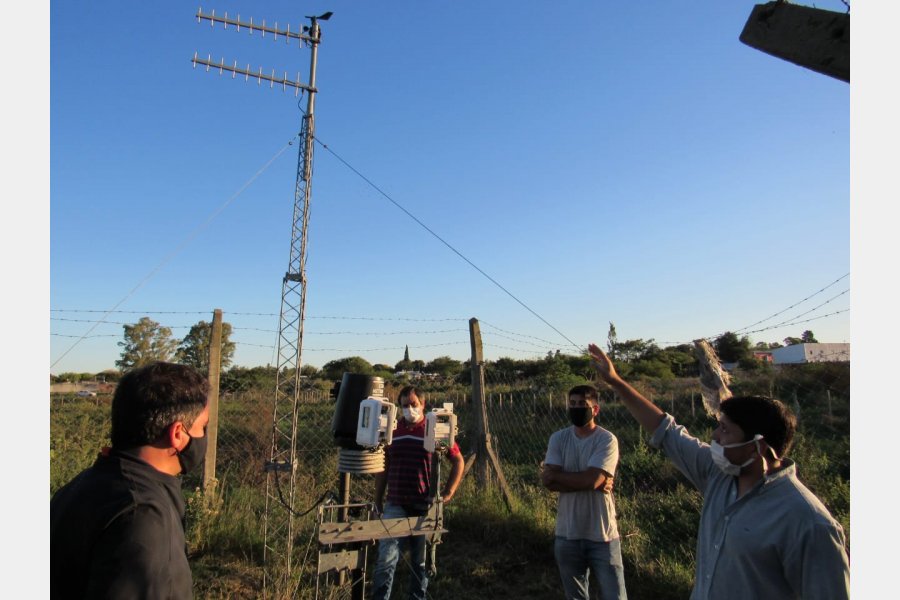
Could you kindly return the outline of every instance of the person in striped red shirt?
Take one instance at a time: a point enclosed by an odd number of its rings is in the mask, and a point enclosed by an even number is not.
[[[375,476],[375,508],[382,518],[400,518],[426,515],[432,501],[432,453],[424,449],[425,425],[425,407],[421,392],[415,386],[405,386],[399,394],[402,416],[398,421],[392,442],[385,450],[385,470]],[[385,600],[390,597],[396,567],[402,552],[409,548],[411,569],[409,587],[409,598],[413,600],[425,600],[428,581],[426,566],[426,536],[420,535],[401,539],[387,538],[379,541],[379,551],[373,578],[373,600]],[[464,467],[464,461],[458,445],[454,442],[445,455],[451,461],[451,471],[441,492],[443,504],[450,502],[462,478]]]

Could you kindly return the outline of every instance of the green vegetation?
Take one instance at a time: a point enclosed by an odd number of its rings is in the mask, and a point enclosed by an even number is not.
[[[496,489],[476,490],[474,478],[467,476],[446,512],[447,534],[438,548],[437,573],[429,587],[429,597],[439,600],[468,596],[499,598],[554,598],[562,595],[552,549],[557,496],[540,486],[538,471],[550,433],[567,424],[564,407],[565,389],[590,375],[582,358],[552,354],[535,361],[497,360],[486,367],[489,420],[495,446],[516,501],[510,512]],[[274,367],[234,368],[223,373],[219,416],[217,481],[215,487],[202,494],[198,475],[186,477],[188,540],[197,598],[257,598],[261,596],[267,479],[262,467],[271,450]],[[621,405],[607,392],[598,421],[618,437],[621,457],[616,479],[615,496],[629,592],[631,598],[680,599],[689,597],[701,497],[647,439]],[[799,430],[791,455],[797,462],[800,479],[822,500],[850,536],[849,365],[832,363],[738,370],[731,385],[735,394],[769,393],[786,401],[798,414]],[[298,455],[295,508],[299,513],[315,505],[325,492],[338,490],[337,451],[330,433],[335,401],[329,397],[330,380],[312,379],[306,381],[298,414]],[[108,444],[109,397],[86,398],[51,396],[51,493],[92,463],[101,446]],[[635,385],[701,439],[710,439],[714,422],[703,410],[695,378],[636,376]],[[461,383],[470,370],[465,365],[459,374],[420,381],[430,407],[452,401],[459,420],[459,443],[465,455],[472,449],[470,390]],[[314,511],[294,521],[295,564],[299,571],[297,599],[315,597],[316,532]],[[351,500],[364,502],[372,497],[372,476],[352,476]],[[319,598],[347,597],[349,590],[323,584]],[[400,598],[406,579],[405,566],[399,568],[394,596]],[[386,381],[386,395],[395,398],[402,380]],[[369,547],[368,566],[374,564],[375,546]],[[647,355],[635,354],[632,367]]]

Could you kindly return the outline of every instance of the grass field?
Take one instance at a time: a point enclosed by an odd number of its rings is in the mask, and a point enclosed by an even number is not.
[[[552,550],[556,496],[539,485],[537,465],[543,457],[549,433],[565,424],[562,407],[506,399],[503,406],[489,406],[493,433],[506,475],[517,499],[511,512],[495,489],[477,490],[473,478],[466,476],[455,499],[446,507],[446,533],[437,551],[437,572],[428,589],[433,600],[472,598],[561,598],[562,594]],[[216,492],[202,497],[197,476],[186,476],[184,489],[188,502],[188,542],[197,598],[256,598],[262,596],[263,536],[266,479],[261,467],[267,455],[271,426],[267,395],[263,392],[222,400]],[[635,599],[671,600],[688,598],[692,584],[694,547],[701,498],[659,452],[647,446],[645,437],[617,402],[602,407],[600,423],[618,436],[621,456],[615,491],[629,597]],[[792,453],[801,479],[822,500],[850,536],[850,498],[849,393],[824,395],[812,380],[792,389],[780,384],[800,415],[800,427]],[[100,447],[108,443],[109,397],[52,396],[50,402],[51,437],[50,494],[93,461]],[[336,450],[328,436],[333,407],[327,400],[305,407],[300,417],[296,510],[310,508],[326,489],[337,490]],[[315,598],[315,511],[295,521],[294,545],[298,570],[296,598]],[[710,438],[713,422],[691,402],[674,397],[660,404],[701,439]],[[371,501],[373,476],[352,476],[351,499]],[[320,584],[319,598],[350,598],[349,586]],[[465,455],[473,441],[464,433],[468,407],[461,404],[457,409],[463,434],[459,441]],[[401,598],[407,571],[399,566],[393,597]],[[375,555],[374,545],[368,549],[370,569]]]

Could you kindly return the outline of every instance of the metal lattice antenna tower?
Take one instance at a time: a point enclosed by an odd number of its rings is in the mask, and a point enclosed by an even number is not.
[[[312,24],[303,27],[301,33],[261,25],[229,18],[203,14],[201,9],[196,15],[199,23],[205,19],[212,25],[216,23],[255,31],[285,37],[288,43],[295,39],[311,48],[309,80],[307,84],[300,83],[299,72],[296,81],[287,80],[287,75],[280,79],[263,74],[261,67],[257,74],[237,67],[237,61],[231,66],[195,57],[192,63],[229,72],[257,79],[259,85],[265,79],[273,88],[276,83],[307,93],[307,106],[302,122],[295,188],[289,263],[283,278],[279,330],[277,374],[273,406],[273,429],[270,459],[266,464],[266,503],[264,529],[264,571],[263,592],[266,597],[287,598],[293,595],[293,554],[297,419],[300,394],[300,375],[306,299],[306,254],[313,157],[317,54],[321,33],[318,21],[329,19],[332,13],[308,17]]]

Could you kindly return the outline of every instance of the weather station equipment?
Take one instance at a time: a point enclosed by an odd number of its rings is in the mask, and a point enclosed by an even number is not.
[[[336,387],[336,404],[332,427],[335,442],[339,447],[338,469],[340,477],[340,502],[326,502],[318,508],[318,537],[319,545],[316,593],[318,598],[320,578],[336,578],[339,586],[351,581],[351,598],[360,600],[364,597],[367,551],[376,541],[392,537],[427,536],[429,571],[435,572],[435,548],[445,530],[443,526],[443,504],[440,494],[440,456],[454,444],[456,432],[456,419],[450,403],[426,413],[426,432],[422,444],[432,455],[432,484],[428,510],[421,516],[398,518],[383,518],[375,512],[375,502],[354,502],[350,500],[350,476],[381,473],[385,471],[385,448],[391,445],[397,417],[397,406],[383,396],[383,380],[378,377],[344,372],[341,382]]]
[[[369,397],[361,402],[357,427],[357,444],[365,447],[376,448],[382,445],[386,446],[391,444],[394,430],[396,426],[396,417],[397,409],[396,405],[384,398]]]
[[[427,451],[434,453],[436,448],[440,450],[448,450],[453,446],[457,432],[457,417],[453,412],[453,403],[444,403],[442,408],[436,408],[426,413],[426,428],[424,442],[424,446]]]

